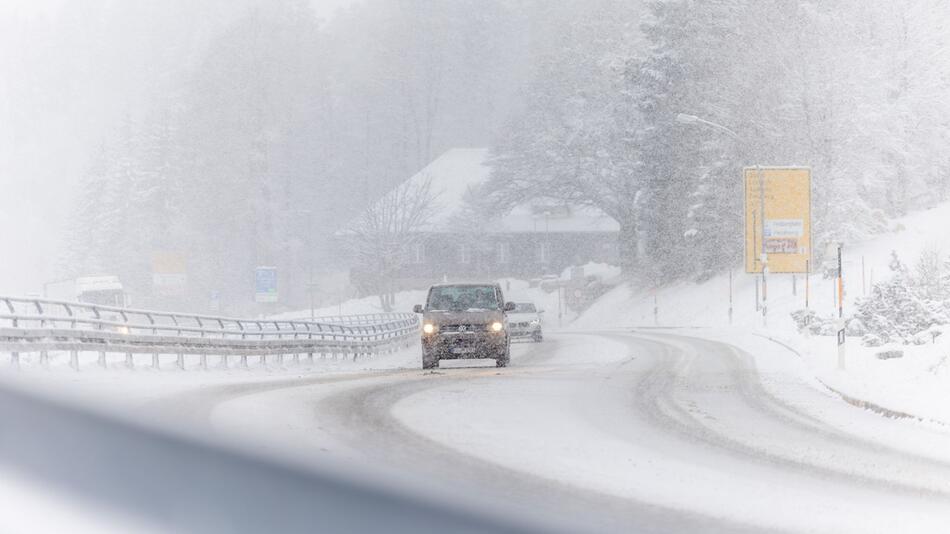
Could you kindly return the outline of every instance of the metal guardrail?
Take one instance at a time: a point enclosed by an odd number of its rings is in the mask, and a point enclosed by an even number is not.
[[[320,318],[314,321],[292,320],[248,319],[102,306],[93,304],[42,299],[0,296],[0,352],[10,352],[13,365],[19,365],[20,353],[39,352],[41,364],[48,365],[50,351],[70,351],[70,365],[78,369],[80,352],[99,352],[99,365],[106,366],[106,353],[125,353],[127,366],[133,366],[133,354],[151,354],[153,367],[158,367],[160,354],[176,354],[178,367],[185,368],[184,355],[200,355],[202,368],[207,368],[207,356],[219,356],[226,367],[231,356],[239,357],[242,366],[247,366],[249,356],[259,356],[265,364],[267,355],[276,355],[282,362],[284,355],[292,355],[297,361],[302,353],[313,359],[314,354],[358,357],[388,352],[405,343],[418,332],[418,317],[409,313],[374,314]]]

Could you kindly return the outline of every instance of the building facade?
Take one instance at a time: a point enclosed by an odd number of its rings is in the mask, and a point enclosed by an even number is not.
[[[422,288],[439,281],[482,280],[506,277],[529,279],[561,274],[570,267],[590,263],[619,264],[619,225],[597,209],[585,206],[571,206],[549,199],[539,199],[517,206],[504,216],[486,220],[475,217],[466,220],[460,215],[467,212],[466,199],[489,177],[490,169],[485,162],[488,155],[487,149],[454,149],[447,152],[409,180],[426,180],[440,205],[439,213],[418,230],[407,250],[401,250],[399,266],[392,284],[394,290]],[[365,279],[375,275],[362,271],[369,266],[350,265],[351,281],[355,287],[371,287]]]

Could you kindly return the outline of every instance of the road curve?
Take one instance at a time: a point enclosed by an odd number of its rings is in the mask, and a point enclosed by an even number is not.
[[[835,531],[939,530],[950,518],[950,463],[946,457],[882,444],[874,436],[881,432],[917,432],[922,439],[950,441],[948,434],[884,419],[847,405],[790,376],[766,376],[758,371],[754,357],[724,343],[650,331],[552,335],[549,343],[517,346],[510,369],[405,370],[227,385],[190,392],[160,403],[163,410],[209,422],[225,437],[236,433],[259,440],[262,448],[330,460],[341,460],[425,480],[440,494],[488,496],[521,511],[562,521],[568,530],[644,532]],[[859,431],[834,423],[842,417],[861,423]]]

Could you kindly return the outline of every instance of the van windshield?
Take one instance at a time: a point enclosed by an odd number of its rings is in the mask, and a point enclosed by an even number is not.
[[[426,308],[431,311],[467,311],[496,310],[500,308],[495,287],[491,286],[481,286],[468,285],[464,286],[443,286],[433,287],[430,291]]]

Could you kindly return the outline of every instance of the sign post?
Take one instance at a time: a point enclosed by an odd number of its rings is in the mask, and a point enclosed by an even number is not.
[[[274,303],[278,302],[277,280],[277,271],[275,267],[258,267],[255,271],[255,301],[259,303]]]
[[[732,269],[729,269],[729,326],[732,326]]]
[[[845,343],[846,339],[845,328],[845,322],[843,314],[843,304],[844,298],[842,250],[843,246],[840,242],[837,246],[837,270],[838,278],[837,282],[838,292],[838,330],[837,334],[838,348],[838,370],[845,370]]]

